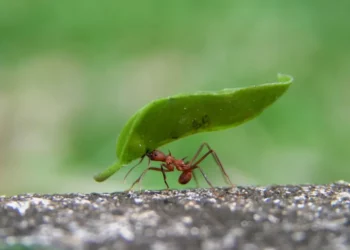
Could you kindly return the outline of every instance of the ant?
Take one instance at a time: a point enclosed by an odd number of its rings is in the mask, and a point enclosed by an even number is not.
[[[219,159],[215,151],[211,149],[207,143],[202,143],[197,152],[194,156],[191,161],[185,161],[186,157],[181,159],[177,159],[171,155],[170,150],[168,156],[159,150],[155,150],[148,152],[143,156],[141,158],[139,162],[129,170],[124,178],[124,181],[132,170],[142,162],[145,156],[147,156],[149,160],[148,167],[142,173],[139,177],[132,185],[127,191],[132,190],[134,186],[139,183],[141,187],[141,182],[145,174],[150,170],[162,172],[163,177],[165,185],[169,190],[169,186],[166,179],[166,172],[172,172],[176,169],[182,172],[179,177],[178,182],[183,185],[188,183],[193,177],[198,187],[198,181],[193,170],[199,169],[201,173],[210,187],[215,190],[213,186],[202,169],[199,165],[208,155],[212,155],[216,163],[219,167],[223,176],[225,181],[233,187],[234,187],[229,177],[225,171],[222,164]],[[150,166],[150,161],[155,161],[162,162],[159,168]],[[208,150],[200,159],[196,160],[205,146]]]

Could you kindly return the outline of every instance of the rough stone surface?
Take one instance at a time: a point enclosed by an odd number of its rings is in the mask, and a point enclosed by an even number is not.
[[[232,189],[216,189],[216,195],[209,189],[203,189],[160,191],[150,191],[127,193],[60,194],[48,195],[26,194],[9,197],[0,197],[0,248],[12,247],[12,249],[29,249],[33,245],[37,250],[39,246],[57,249],[183,249],[244,249],[248,250],[263,249],[350,249],[350,184],[342,182],[326,185],[279,186],[257,187],[239,187]]]

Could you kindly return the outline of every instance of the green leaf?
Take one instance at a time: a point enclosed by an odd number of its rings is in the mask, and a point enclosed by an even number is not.
[[[153,101],[135,113],[127,123],[121,132],[118,139],[116,152],[118,159],[116,163],[95,177],[95,181],[102,181],[108,178],[123,166],[145,155],[145,153],[158,148],[163,145],[187,136],[202,132],[207,132],[232,128],[252,119],[277,100],[289,87],[293,80],[291,76],[279,74],[277,83],[270,83],[243,88],[227,89],[215,92],[199,92],[191,94],[182,94],[160,99]]]

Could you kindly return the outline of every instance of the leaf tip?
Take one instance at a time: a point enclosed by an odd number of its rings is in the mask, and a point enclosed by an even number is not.
[[[294,80],[294,79],[291,75],[280,73],[278,73],[277,76],[278,80],[280,83],[284,83],[290,85]]]
[[[109,178],[111,176],[123,166],[120,162],[116,162],[116,163],[112,165],[102,172],[94,176],[94,180],[98,182],[102,182]]]

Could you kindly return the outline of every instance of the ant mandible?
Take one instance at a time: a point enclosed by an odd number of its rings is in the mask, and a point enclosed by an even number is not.
[[[141,187],[141,182],[145,174],[150,170],[162,172],[163,177],[165,185],[169,190],[169,186],[166,179],[166,172],[172,172],[176,169],[182,172],[177,181],[181,184],[187,184],[193,177],[198,187],[198,181],[193,170],[199,169],[201,173],[210,187],[214,190],[213,186],[202,169],[199,165],[207,156],[212,155],[216,163],[219,167],[223,176],[225,181],[233,187],[234,187],[229,177],[225,171],[222,164],[219,159],[215,151],[211,149],[207,143],[203,143],[199,148],[197,152],[194,156],[191,161],[185,162],[186,157],[181,159],[177,159],[171,155],[171,152],[167,155],[162,152],[158,150],[154,150],[147,153],[143,156],[137,164],[130,169],[124,178],[124,181],[132,170],[142,162],[146,155],[149,159],[148,166],[142,173],[139,177],[132,185],[127,191],[132,190],[134,186],[139,183]],[[159,168],[150,166],[150,161],[155,161],[162,162]],[[200,159],[196,160],[205,146],[208,150]]]

